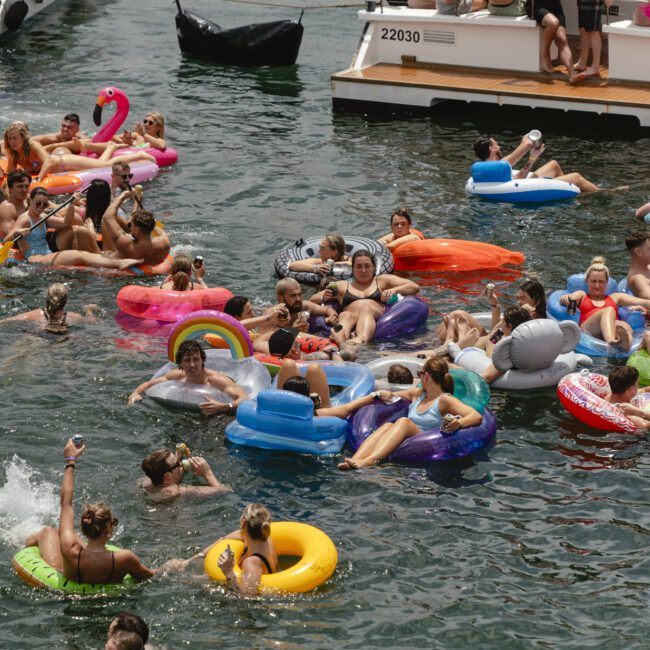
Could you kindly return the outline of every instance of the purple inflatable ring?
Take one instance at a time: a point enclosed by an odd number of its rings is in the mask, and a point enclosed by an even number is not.
[[[450,434],[444,434],[438,429],[423,432],[404,441],[387,459],[391,461],[424,462],[454,460],[482,450],[490,444],[495,435],[497,427],[496,417],[486,408],[482,413],[483,421],[479,426],[460,429]],[[393,422],[407,415],[409,403],[402,399],[392,404],[376,403],[360,408],[348,421],[347,443],[355,452],[364,440],[381,425],[387,422]]]

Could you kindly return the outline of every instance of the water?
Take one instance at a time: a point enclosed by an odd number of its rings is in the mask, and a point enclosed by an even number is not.
[[[65,340],[44,339],[24,324],[3,325],[0,383],[2,390],[0,497],[0,625],[4,648],[100,648],[110,619],[121,609],[135,610],[149,622],[155,646],[204,648],[457,647],[647,647],[650,567],[645,557],[649,534],[647,438],[588,431],[561,408],[553,390],[493,394],[491,404],[500,421],[496,445],[479,457],[457,463],[416,467],[397,465],[355,473],[337,473],[336,458],[317,459],[235,447],[223,441],[224,421],[168,412],[149,402],[127,409],[127,394],[165,362],[160,342],[117,327],[115,295],[125,281],[88,275],[14,269],[0,273],[1,317],[39,306],[46,285],[58,279],[71,283],[71,310],[95,301],[107,312],[103,322],[77,329]],[[305,36],[297,68],[277,70],[218,69],[181,58],[175,40],[172,3],[71,0],[44,16],[0,50],[0,123],[26,118],[36,133],[57,128],[61,115],[75,109],[88,129],[97,92],[110,82],[130,95],[133,120],[156,108],[168,119],[168,140],[179,150],[181,162],[145,188],[145,202],[166,223],[176,250],[205,256],[208,283],[251,296],[259,306],[273,299],[272,263],[275,252],[288,241],[327,230],[380,236],[393,207],[405,205],[417,216],[417,226],[432,236],[480,239],[525,252],[527,271],[538,274],[548,289],[560,287],[568,274],[585,268],[593,254],[606,254],[616,278],[627,270],[623,233],[634,227],[633,208],[647,200],[647,187],[534,209],[467,201],[462,188],[471,159],[471,144],[479,133],[490,130],[508,149],[533,127],[544,132],[548,156],[608,186],[644,180],[638,163],[647,157],[649,142],[634,131],[619,132],[607,123],[589,126],[569,116],[447,108],[431,119],[394,120],[331,115],[328,74],[348,65],[361,31],[352,9],[310,11],[304,16]],[[115,539],[155,567],[171,557],[187,557],[237,525],[242,506],[253,499],[267,503],[277,519],[303,520],[324,529],[337,545],[340,563],[332,580],[313,594],[244,601],[205,581],[200,573],[154,580],[118,597],[73,599],[31,589],[17,580],[9,560],[29,531],[57,522],[62,442],[77,431],[85,436],[88,450],[77,470],[76,505],[105,498],[121,521]],[[183,441],[203,456],[235,493],[221,498],[164,505],[146,503],[136,486],[141,459],[153,449]],[[481,291],[487,281],[514,293],[516,278],[495,273],[416,276],[432,309],[430,328],[452,306],[485,309]],[[229,26],[298,15],[290,10],[198,0],[186,5]]]

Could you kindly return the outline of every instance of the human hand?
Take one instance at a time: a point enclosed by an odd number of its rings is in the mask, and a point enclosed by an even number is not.
[[[124,130],[122,137],[123,142],[128,145],[132,145],[134,141],[132,133],[128,130]]]
[[[207,473],[211,471],[210,467],[206,460],[199,456],[190,456],[188,459],[192,473],[198,476],[205,477]]]
[[[123,200],[128,199],[133,199],[135,195],[135,191],[133,190],[123,190],[118,198],[123,201]]]
[[[535,316],[535,307],[527,303],[521,304],[521,308],[526,310],[530,315],[532,320]]]
[[[440,430],[445,433],[450,433],[457,430],[461,428],[460,416],[454,416],[454,419],[444,419],[442,424]]]
[[[228,404],[216,401],[217,400],[209,399],[207,401],[199,404],[199,408],[204,415],[214,415],[221,414],[227,412],[230,408]]]
[[[640,312],[644,314],[648,312],[648,310],[644,307],[640,305],[633,305],[628,307],[627,307],[629,311]]]
[[[134,391],[129,395],[128,400],[128,405],[132,405],[139,401],[143,401],[143,395],[135,391]]]
[[[234,577],[234,569],[235,559],[233,551],[231,549],[229,543],[227,547],[218,558],[218,565],[221,570],[226,577],[230,578]]]
[[[160,568],[160,572],[179,572],[185,570],[190,560],[178,559],[171,559],[164,563]]]
[[[532,142],[528,136],[528,132],[527,134],[523,135],[521,140],[520,145],[525,145],[528,150],[532,149],[534,147],[534,143]]]
[[[328,311],[328,312],[325,320],[326,324],[331,325],[336,324],[338,321],[338,313],[333,309],[332,309]]]
[[[294,321],[292,325],[294,327],[300,332],[307,333],[309,328],[309,321],[302,318],[302,317],[298,316]]]
[[[545,149],[545,144],[543,143],[538,143],[538,145],[533,147],[530,156],[531,159],[536,159],[542,154]]]
[[[145,133],[143,124],[141,122],[137,121],[133,123],[133,130],[135,130],[138,134],[143,135]]]
[[[490,305],[494,307],[498,306],[498,299],[495,287],[492,283],[488,283],[485,288],[485,294],[487,298]]]
[[[395,294],[395,290],[391,289],[386,289],[381,292],[381,302],[385,303]]]
[[[570,294],[563,294],[559,299],[559,304],[563,306],[567,306],[569,304]]]
[[[396,396],[390,391],[384,390],[376,391],[382,401],[387,404],[392,403],[396,400]]]
[[[71,438],[69,438],[64,448],[64,458],[78,458],[84,453],[85,449],[85,443],[80,447],[75,446]]]

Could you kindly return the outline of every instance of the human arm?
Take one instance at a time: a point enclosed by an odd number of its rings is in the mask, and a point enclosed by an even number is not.
[[[650,426],[650,414],[640,408],[636,407],[629,403],[617,403],[616,405],[621,409],[626,416],[631,417],[635,417],[640,418],[647,422],[646,427]]]
[[[565,294],[559,298],[559,304],[564,306],[568,306],[569,300],[577,301],[578,305],[581,304],[582,300],[585,298],[586,294],[583,290],[578,290],[571,293]]]
[[[609,296],[618,306],[633,307],[640,307],[646,310],[650,309],[650,299],[642,298],[624,293],[614,293]]]
[[[71,437],[67,442],[64,448],[64,453],[65,465],[60,496],[60,508],[59,535],[61,547],[61,552],[64,557],[68,557],[72,548],[77,544],[77,537],[74,528],[74,514],[73,503],[74,477],[76,462],[85,450],[85,444],[78,448],[74,444]]]
[[[228,586],[232,588],[239,593],[246,595],[252,595],[256,594],[264,571],[264,566],[261,559],[255,556],[250,556],[244,560],[241,566],[241,573],[239,581],[234,571],[235,561],[234,554],[228,545],[218,559],[218,565],[226,578]]]
[[[520,143],[517,147],[512,153],[508,155],[503,157],[502,159],[508,162],[512,166],[516,165],[526,153],[530,151],[533,147],[533,143],[526,134],[522,138]]]
[[[131,191],[124,191],[110,203],[103,216],[102,221],[102,228],[103,234],[111,239],[117,251],[124,257],[135,257],[135,252],[133,249],[133,238],[125,232],[118,220],[117,211],[127,199],[132,198],[134,193]]]
[[[479,375],[489,384],[500,377],[500,376],[504,374],[504,371],[497,370],[492,363]]]
[[[540,146],[532,148],[529,154],[529,157],[525,165],[515,174],[513,174],[513,178],[521,179],[526,178],[528,174],[531,170],[537,161],[537,160],[545,148],[544,143]]]
[[[127,404],[131,405],[142,400],[145,392],[151,387],[169,380],[181,379],[183,375],[182,371],[178,370],[173,370],[164,375],[147,381],[142,383],[129,395]]]
[[[461,417],[444,426],[445,432],[450,432],[460,428],[466,428],[480,425],[483,420],[483,416],[474,409],[452,395],[444,394],[440,397],[439,404],[440,412],[443,416],[449,414]]]
[[[215,372],[209,376],[209,384],[225,393],[232,400],[227,403],[211,399],[198,405],[204,415],[210,415],[225,414],[234,415],[240,403],[248,398],[247,393],[238,385],[230,379],[220,375],[221,374]]]
[[[297,260],[290,263],[288,267],[290,271],[299,272],[309,272],[318,273],[324,275],[329,273],[329,265],[320,258],[307,258],[309,259]]]
[[[30,139],[29,143],[30,157],[34,157],[41,161],[41,167],[37,179],[39,182],[46,176],[47,176],[52,166],[53,162],[49,154],[41,144],[37,142],[34,142]]]
[[[329,416],[338,417],[342,419],[346,418],[360,408],[373,403],[377,398],[389,404],[393,397],[393,393],[385,390],[378,391],[374,391],[368,395],[356,399],[346,404],[336,406],[332,406],[318,409],[318,416]]]
[[[140,560],[136,554],[129,550],[119,551],[118,560],[122,568],[137,581],[141,581],[152,577],[158,572],[164,570],[165,565],[157,569],[151,569],[145,566]]]
[[[133,126],[133,130],[139,134],[143,141],[150,145],[152,147],[164,151],[166,148],[166,143],[164,138],[156,137],[146,133],[143,124],[140,122],[135,122]]]
[[[379,240],[381,242],[391,251],[401,245],[409,242],[418,241],[421,239],[418,235],[410,233],[398,238],[393,238],[392,241],[386,242]]]
[[[650,214],[650,202],[648,202],[636,210],[635,215],[637,218],[642,219],[647,215]]]
[[[393,295],[398,293],[404,296],[413,295],[417,294],[420,290],[420,286],[415,282],[390,274],[383,274],[377,277],[377,285],[381,291],[381,299],[384,303]]]
[[[340,292],[344,289],[344,285],[348,285],[347,281],[340,281],[336,281],[336,290],[334,291],[328,288],[318,292],[311,296],[308,300],[308,302],[318,305],[322,305],[327,302],[335,300],[341,301],[339,297]]]
[[[179,485],[179,492],[181,495],[192,496],[208,496],[232,492],[232,488],[219,482],[206,460],[199,456],[190,456],[188,459],[192,473],[205,479],[207,486],[191,486]]]
[[[338,320],[338,313],[332,306],[324,304],[319,305],[310,301],[306,301],[303,305],[304,307],[310,314],[320,316],[325,316],[327,324],[335,324]]]

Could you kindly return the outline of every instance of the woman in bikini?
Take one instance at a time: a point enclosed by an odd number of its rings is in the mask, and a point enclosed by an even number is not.
[[[67,153],[54,154],[50,155],[40,143],[33,140],[27,126],[24,122],[14,122],[4,131],[4,149],[8,159],[7,173],[20,168],[41,180],[50,173],[102,168],[115,163],[128,163],[140,160],[155,162],[155,158],[144,152],[140,152],[112,157],[119,146],[115,143],[109,143],[100,157],[96,159]]]
[[[276,553],[270,536],[271,528],[271,515],[266,507],[258,503],[253,503],[246,506],[240,519],[240,528],[221,538],[205,549],[199,556],[203,558],[215,544],[224,539],[230,539],[244,542],[244,550],[239,563],[241,575],[238,580],[234,571],[235,559],[229,546],[220,556],[218,560],[219,567],[226,577],[229,585],[237,591],[246,594],[256,594],[262,575],[276,573],[278,568],[278,557]]]
[[[135,553],[129,550],[109,551],[106,546],[118,522],[107,505],[101,502],[85,506],[80,520],[82,533],[87,539],[86,543],[78,536],[74,528],[73,494],[75,466],[85,449],[85,444],[78,449],[70,438],[64,449],[65,465],[61,490],[61,506],[59,528],[45,527],[27,539],[25,547],[38,546],[43,560],[67,578],[81,583],[100,584],[120,583],[127,573],[139,581],[152,577],[156,573],[165,569],[181,568],[184,563],[177,560],[171,560],[158,569],[150,569],[142,563]]]
[[[603,257],[594,257],[585,274],[585,281],[587,285],[587,292],[580,290],[562,296],[559,301],[561,305],[568,305],[570,300],[576,301],[580,310],[580,328],[585,331],[611,345],[616,346],[627,352],[631,347],[633,335],[631,327],[625,322],[619,319],[618,308],[624,306],[635,308],[641,311],[650,311],[650,300],[619,292],[606,295],[606,291],[609,278],[609,270]]]
[[[418,294],[420,288],[418,284],[391,274],[383,274],[376,276],[376,263],[371,251],[363,249],[354,253],[352,260],[353,280],[340,280],[336,282],[337,288],[335,293],[328,289],[313,295],[310,301],[318,304],[337,299],[341,307],[338,322],[341,326],[340,331],[332,333],[332,339],[342,345],[347,339],[352,343],[365,343],[373,339],[376,327],[376,320],[385,312],[385,303],[395,294],[410,295]],[[353,330],[355,334],[351,337]]]
[[[394,422],[385,423],[366,438],[354,455],[338,465],[339,470],[352,470],[374,464],[387,457],[405,440],[422,432],[440,428],[448,434],[458,429],[480,425],[483,418],[477,411],[452,395],[454,385],[447,362],[442,359],[429,359],[418,373],[422,386],[397,392],[394,394],[411,402],[407,417],[403,417]],[[454,415],[455,419],[443,425],[444,415]]]

